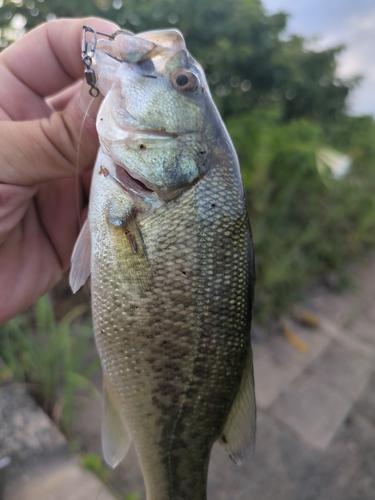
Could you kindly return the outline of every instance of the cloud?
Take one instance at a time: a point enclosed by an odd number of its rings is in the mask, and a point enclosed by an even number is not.
[[[312,38],[308,46],[316,50],[320,50],[337,45],[344,44],[347,49],[338,56],[338,75],[345,78],[359,75],[363,75],[363,80],[358,88],[354,90],[350,100],[350,107],[354,114],[375,114],[375,9],[374,0],[318,0],[262,0],[268,12],[284,11],[291,14],[287,31]]]

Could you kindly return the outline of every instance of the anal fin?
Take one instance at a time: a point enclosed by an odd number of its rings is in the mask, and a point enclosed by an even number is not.
[[[104,377],[103,390],[103,405],[102,428],[102,440],[103,454],[106,461],[112,468],[116,467],[126,455],[130,446],[132,438],[124,422],[119,409],[115,402],[114,397],[108,384]]]
[[[246,363],[240,386],[221,434],[218,441],[222,448],[236,464],[241,465],[246,456],[253,450],[255,442],[256,414],[253,368],[251,354],[250,354]]]

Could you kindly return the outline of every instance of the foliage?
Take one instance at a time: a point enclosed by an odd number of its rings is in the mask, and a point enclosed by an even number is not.
[[[117,498],[119,494],[115,492],[110,484],[110,470],[106,464],[105,464],[100,456],[95,453],[89,453],[81,455],[80,464],[82,467],[99,477],[101,481],[105,484]],[[139,495],[135,491],[130,493],[126,493],[124,496],[120,495],[123,500],[139,500]]]
[[[140,497],[139,497],[138,493],[131,492],[133,493],[129,493],[125,495],[124,500],[139,500]]]
[[[80,463],[82,467],[91,472],[100,478],[104,483],[108,482],[109,473],[108,469],[103,462],[100,456],[94,453],[88,453],[81,456]]]
[[[343,273],[349,260],[360,257],[364,250],[375,243],[375,202],[373,194],[375,190],[375,125],[371,118],[347,118],[347,125],[332,132],[331,142],[354,159],[351,172],[342,180],[322,179],[316,167],[316,150],[324,141],[325,134],[322,127],[306,119],[294,120],[281,124],[278,118],[280,114],[277,109],[270,109],[239,116],[228,121],[228,127],[237,149],[243,169],[243,174],[253,232],[257,269],[258,286],[256,292],[257,317],[265,317],[281,311],[289,301],[295,298],[302,286],[314,276],[321,276],[330,271]]]
[[[90,324],[72,322],[83,313],[82,306],[78,306],[70,311],[59,323],[55,321],[52,307],[49,299],[46,295],[40,299],[32,310],[17,317],[0,328],[0,356],[11,370],[13,377],[17,382],[24,383],[35,398],[47,413],[59,421],[60,426],[64,432],[68,433],[71,428],[73,413],[73,399],[77,390],[94,390],[88,379],[99,366],[99,361],[90,362],[89,366],[85,366],[85,356],[92,338],[92,330]]]
[[[240,111],[251,110],[262,102],[279,101],[283,116],[288,119],[302,116],[322,120],[334,120],[345,111],[345,100],[355,81],[342,81],[335,77],[336,66],[335,57],[342,47],[316,52],[305,49],[303,38],[294,36],[289,39],[283,37],[288,17],[283,13],[266,16],[260,0],[218,0],[214,2],[198,0],[120,0],[86,0],[79,2],[72,0],[3,0],[3,5],[0,9],[0,26],[12,25],[12,17],[16,14],[24,16],[27,30],[52,17],[75,17],[91,15],[103,16],[116,22],[126,29],[136,31],[172,27],[177,27],[184,33],[189,49],[201,63],[206,71],[214,91],[214,95],[224,118]]]

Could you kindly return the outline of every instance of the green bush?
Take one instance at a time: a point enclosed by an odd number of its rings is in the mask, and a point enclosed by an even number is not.
[[[323,178],[316,167],[316,151],[325,144],[328,136],[318,124],[305,119],[282,122],[277,107],[236,117],[228,121],[228,127],[239,155],[252,225],[257,267],[256,314],[259,319],[280,312],[291,300],[296,298],[302,287],[314,278],[322,277],[330,271],[342,276],[350,259],[358,258],[369,246],[375,244],[375,199],[375,150],[373,138],[375,127],[372,120],[360,118],[349,118],[345,127],[331,131],[330,142],[353,157],[351,172],[344,179],[336,180],[327,175]],[[352,130],[348,135],[349,125]]]

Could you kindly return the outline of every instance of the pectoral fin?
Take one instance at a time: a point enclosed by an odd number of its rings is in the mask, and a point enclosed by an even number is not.
[[[104,378],[103,391],[103,406],[102,429],[102,440],[103,454],[106,461],[112,468],[116,467],[126,455],[129,449],[131,442],[131,435],[127,429],[120,412],[108,385]]]
[[[218,440],[221,446],[224,450],[236,464],[241,465],[246,456],[253,450],[255,441],[256,413],[254,386],[253,368],[251,356],[249,356],[242,378],[239,390],[233,404],[222,432]]]
[[[71,259],[71,269],[69,277],[69,282],[72,292],[75,293],[83,286],[90,275],[91,271],[90,267],[91,263],[91,238],[88,221],[86,220],[82,228],[74,247]]]

